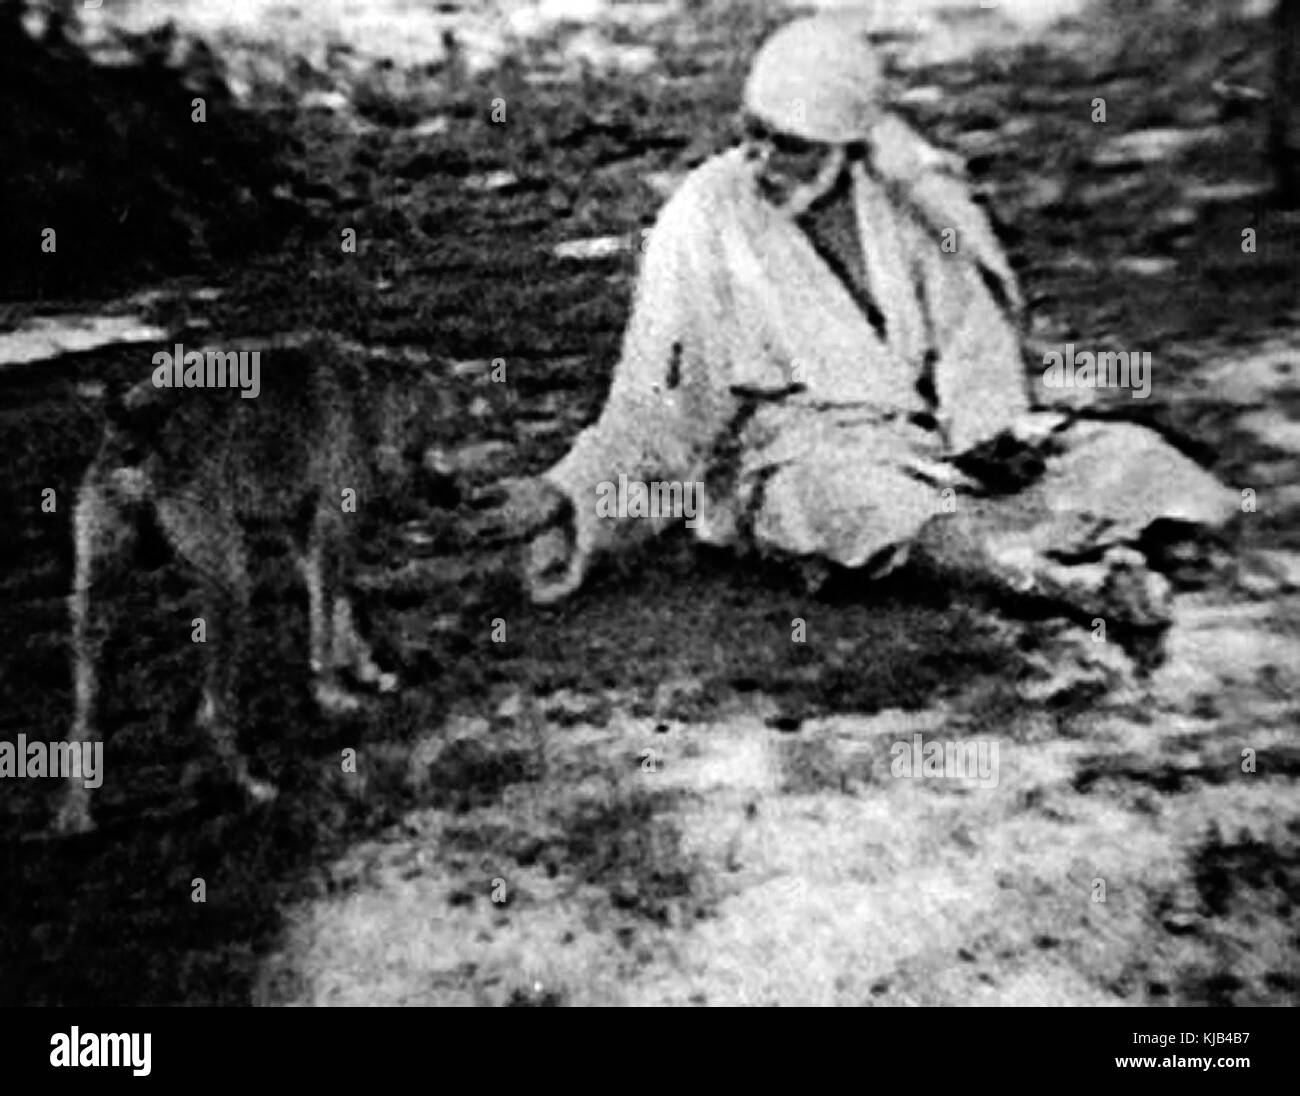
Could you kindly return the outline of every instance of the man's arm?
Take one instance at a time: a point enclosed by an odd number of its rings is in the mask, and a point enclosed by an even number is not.
[[[949,255],[938,256],[939,276],[930,280],[940,289],[932,306],[936,355],[934,379],[938,418],[951,455],[959,455],[1010,430],[1029,408],[1018,330],[1011,317],[987,287],[975,263]]]
[[[593,556],[624,540],[656,534],[678,519],[674,516],[635,519],[606,516],[623,475],[627,482],[679,482],[700,471],[700,451],[712,438],[712,369],[720,357],[715,342],[717,324],[709,325],[709,315],[720,309],[718,277],[706,257],[712,236],[707,210],[688,193],[678,193],[664,208],[649,237],[629,321],[605,406],[596,422],[581,432],[568,453],[540,478],[570,501],[572,529],[544,534],[534,544],[528,568],[534,600],[556,601],[581,585]]]

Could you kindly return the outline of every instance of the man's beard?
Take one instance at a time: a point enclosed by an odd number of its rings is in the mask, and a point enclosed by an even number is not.
[[[847,156],[842,148],[836,148],[827,157],[814,179],[809,182],[796,185],[778,205],[782,212],[794,219],[804,215],[820,202],[827,198],[844,182],[847,165]]]

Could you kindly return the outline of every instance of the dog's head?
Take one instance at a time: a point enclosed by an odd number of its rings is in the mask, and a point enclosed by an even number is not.
[[[438,505],[454,505],[455,485],[435,475],[426,465],[423,456],[445,430],[452,413],[444,386],[431,371],[413,366],[378,363],[363,380],[359,398],[366,409],[364,416],[364,442],[380,492],[387,498],[405,503],[422,502]]]
[[[388,376],[379,388],[373,409],[372,433],[376,468],[386,480],[408,480],[422,465],[424,451],[436,440],[439,423],[447,420],[447,410],[444,397],[434,378],[426,373],[401,369]]]

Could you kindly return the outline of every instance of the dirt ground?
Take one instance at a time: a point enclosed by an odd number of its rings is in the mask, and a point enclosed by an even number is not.
[[[1263,111],[1232,88],[1266,88],[1268,27],[1256,5],[1053,5],[1062,22],[1020,24],[971,4],[929,14],[888,41],[906,113],[937,142],[962,153],[1003,230],[1031,307],[1030,349],[1071,340],[1152,352],[1152,398],[1096,392],[1168,433],[1254,500],[1232,533],[1241,571],[1181,595],[1160,664],[1141,671],[1119,647],[1052,619],[1027,620],[913,579],[811,599],[779,569],[702,552],[675,537],[605,569],[560,609],[536,610],[522,598],[508,553],[477,538],[472,490],[550,464],[600,407],[626,313],[642,232],[679,174],[726,143],[750,47],[789,10],[776,4],[571,4],[408,4],[346,51],[235,23],[191,25],[229,59],[236,98],[291,125],[303,226],[242,258],[93,300],[34,299],[6,306],[0,335],[0,639],[0,739],[62,736],[72,709],[66,641],[70,501],[113,392],[146,376],[156,336],[91,347],[32,331],[34,317],[114,316],[192,346],[322,327],[358,343],[374,361],[419,360],[445,382],[444,460],[463,490],[371,544],[364,576],[368,624],[406,686],[344,722],[322,722],[304,699],[305,596],[271,580],[259,605],[268,653],[254,682],[247,744],[285,789],[276,804],[250,811],[217,786],[181,786],[180,772],[204,751],[189,726],[197,664],[188,636],[194,590],[181,569],[149,552],[117,596],[100,831],[83,839],[47,840],[52,781],[6,782],[0,802],[0,1004],[1295,1004],[1298,984],[1300,615],[1300,219],[1268,209]],[[893,746],[917,735],[998,746],[997,783],[892,775]],[[36,360],[23,349],[60,340],[72,350]],[[340,253],[340,231],[356,228],[358,253]],[[42,488],[57,489],[57,513],[40,511]],[[346,748],[358,750],[358,772],[340,772]]]

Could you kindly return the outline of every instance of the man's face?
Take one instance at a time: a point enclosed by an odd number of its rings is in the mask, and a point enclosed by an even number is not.
[[[845,160],[841,146],[818,143],[772,131],[758,119],[746,117],[744,145],[746,157],[754,167],[759,187],[766,198],[780,208],[796,214],[802,212],[837,184]]]
[[[745,122],[745,147],[746,157],[754,167],[759,184],[765,196],[778,205],[783,205],[798,187],[808,185],[815,180],[825,160],[828,150],[827,146],[774,132],[757,119],[747,118]]]

